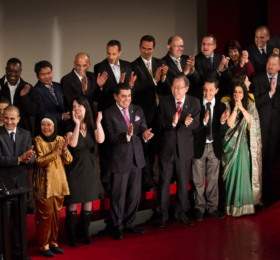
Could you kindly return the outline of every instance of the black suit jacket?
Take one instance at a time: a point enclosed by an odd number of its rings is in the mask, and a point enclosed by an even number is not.
[[[98,75],[98,74],[102,75],[102,74],[105,70],[108,74],[108,78],[103,87],[99,97],[98,104],[98,111],[104,111],[113,105],[115,102],[114,95],[113,97],[114,91],[114,87],[116,86],[117,82],[115,76],[111,67],[107,59],[106,59],[101,62],[95,65],[94,68],[94,72],[96,79]],[[131,73],[132,72],[131,65],[129,62],[122,60],[119,59],[120,65],[120,73],[126,73],[124,83],[128,84]]]
[[[39,81],[38,81],[34,88],[36,92],[38,105],[38,113],[35,119],[35,136],[39,135],[40,133],[41,120],[43,119],[46,114],[51,114],[55,116],[57,121],[58,127],[58,134],[63,136],[63,132],[62,125],[63,121],[62,117],[62,113],[67,112],[69,111],[71,115],[71,111],[67,108],[65,110],[62,91],[60,84],[55,82],[52,82],[57,100],[58,104],[58,106],[55,99],[55,98],[45,86],[44,84]]]
[[[228,128],[227,121],[223,124],[221,124],[221,116],[224,112],[226,109],[226,105],[216,100],[215,106],[214,107],[212,124],[213,142],[213,146],[215,155],[220,161],[224,152],[223,151],[222,141],[226,132]],[[205,148],[207,136],[207,126],[205,126],[203,122],[206,110],[205,111],[205,106],[203,104],[203,99],[201,99],[200,125],[197,129],[193,131],[194,141],[194,158],[196,159],[200,159],[203,155]]]
[[[167,78],[167,82],[169,85],[169,87],[171,87],[175,76],[179,74],[184,73],[179,71],[176,65],[169,55],[169,53],[168,52],[166,56],[161,59],[164,60],[169,68],[168,67]],[[199,82],[199,75],[197,71],[196,70],[192,73],[189,73],[187,76],[190,82],[190,87],[188,93],[190,95],[194,95],[194,89],[195,85]],[[181,67],[183,71],[185,67],[189,58],[189,55],[182,55],[180,59]]]
[[[267,43],[274,48],[276,48],[280,49],[280,34],[279,34],[277,35],[276,35],[269,39],[269,41]]]
[[[103,123],[105,131],[105,137],[110,144],[110,171],[114,173],[125,173],[130,171],[134,160],[136,165],[140,169],[145,166],[145,162],[142,144],[142,134],[146,131],[147,127],[143,111],[139,106],[130,104],[129,109],[130,121],[133,125],[133,135],[128,143],[126,136],[128,129],[128,127],[122,114],[116,104],[104,111],[103,116]]]
[[[254,76],[250,88],[255,98],[256,105],[259,115],[261,127],[261,132],[263,137],[268,133],[272,134],[273,138],[279,138],[280,132],[279,130],[280,128],[280,72],[278,72],[278,75],[276,91],[272,98],[270,98],[269,93],[270,89],[271,89],[269,81],[267,75],[266,71]]]
[[[215,53],[214,52],[213,63],[213,67],[211,67],[211,66],[205,55],[202,52],[195,56],[195,67],[199,74],[200,78],[199,83],[195,89],[196,93],[196,97],[201,97],[202,95],[202,86],[204,85],[205,81],[208,77],[218,80],[219,84],[219,90],[215,97],[219,102],[222,97],[226,95],[228,91],[228,87],[230,83],[232,76],[231,72],[230,72],[229,68],[225,69],[224,71],[219,74],[217,70],[218,67],[222,59],[222,55]]]
[[[91,72],[87,71],[86,74],[88,81],[88,85],[85,94],[83,93],[82,88],[82,84],[80,80],[76,74],[73,69],[70,73],[64,76],[61,80],[61,85],[64,97],[64,101],[68,108],[69,106],[72,111],[73,106],[73,102],[76,97],[81,96],[85,97],[88,101],[92,110],[93,115],[94,114],[93,103],[94,102],[98,102],[98,99],[101,91],[96,82],[96,80],[95,75]]]
[[[18,126],[22,128],[31,132],[32,130],[30,117],[35,117],[37,113],[37,107],[36,96],[35,91],[32,85],[26,82],[20,78],[20,83],[15,92],[13,105],[15,105],[20,111],[20,120],[18,124]],[[4,84],[5,76],[0,79],[1,90],[0,91],[0,95],[6,96],[10,101],[11,99],[10,92],[9,88],[7,84],[8,83]],[[31,88],[29,92],[25,95],[20,97],[20,93],[26,84],[29,84]]]
[[[164,95],[171,94],[170,88],[168,84],[167,78],[164,82],[159,81],[156,86],[153,79],[149,73],[145,64],[141,56],[131,63],[134,74],[137,75],[137,79],[134,85],[133,104],[136,104],[142,107],[145,117],[147,124],[149,124],[157,120],[156,105],[156,92],[159,98]],[[152,71],[154,76],[156,71],[163,64],[166,64],[165,61],[152,57]]]
[[[261,55],[261,54],[256,44],[252,44],[254,45],[250,45],[247,49],[249,55],[249,59],[255,70],[256,74],[266,71],[266,62]],[[269,57],[273,52],[273,47],[267,44],[267,57]]]
[[[12,146],[11,138],[4,126],[0,126],[0,131],[0,179],[2,182],[0,182],[0,188],[3,189],[2,181],[5,185],[8,190],[11,189],[23,187],[30,187],[30,183],[28,173],[27,165],[25,162],[18,164],[18,157],[31,148],[32,142],[31,137],[31,133],[19,127],[17,127],[15,138],[15,152]],[[34,155],[28,163],[35,163],[35,155]]]
[[[161,130],[160,147],[160,151],[159,153],[162,160],[170,161],[174,154],[176,149],[176,145],[178,144],[178,155],[180,159],[184,161],[189,160],[193,157],[194,153],[193,142],[193,135],[192,131],[198,128],[200,124],[199,121],[201,107],[198,99],[192,96],[186,95],[185,100],[181,114],[180,119],[176,127],[172,127],[173,117],[177,110],[176,109],[175,99],[172,94],[168,96],[162,98],[159,105],[159,125]],[[184,123],[185,119],[190,113],[193,121],[187,128]]]

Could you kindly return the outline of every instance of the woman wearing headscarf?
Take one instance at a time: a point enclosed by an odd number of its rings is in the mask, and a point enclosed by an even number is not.
[[[57,136],[57,123],[56,118],[52,115],[47,114],[41,121],[41,133],[35,139],[35,146],[36,164],[33,176],[33,191],[36,203],[38,219],[37,224],[39,250],[44,256],[53,257],[54,253],[61,254],[65,252],[58,247],[57,239],[59,226],[60,212],[63,205],[64,196],[70,194],[65,172],[64,164],[69,164],[72,162],[73,158],[67,147],[70,138],[66,137]]]

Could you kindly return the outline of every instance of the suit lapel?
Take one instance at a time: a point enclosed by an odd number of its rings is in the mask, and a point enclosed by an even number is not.
[[[19,155],[19,150],[22,139],[22,133],[20,129],[18,127],[16,132],[15,139],[15,155]]]
[[[181,123],[183,121],[185,121],[185,119],[188,115],[189,105],[190,105],[188,101],[189,101],[189,99],[188,95],[185,95],[185,99],[183,107],[180,118]]]
[[[204,64],[209,70],[213,70],[213,68],[212,69],[209,61],[208,63],[208,59],[205,55],[201,54],[203,55],[203,60]],[[213,60],[213,65],[214,67],[214,58]]]
[[[105,70],[108,74],[108,77],[115,83],[113,84],[117,84],[117,82],[111,66],[110,65],[107,59],[105,59],[104,62]]]
[[[115,116],[116,116],[118,120],[122,125],[126,132],[128,128],[128,127],[125,120],[123,115],[118,106],[116,104],[114,105],[115,107]]]
[[[56,88],[54,82],[53,84],[54,90],[58,104],[58,105],[64,113],[63,99],[62,92],[61,94],[58,90],[58,88]]]
[[[130,122],[130,123],[134,124],[135,122],[135,112],[132,106],[130,104],[129,108]]]
[[[214,52],[213,61],[213,68],[211,69],[216,68],[219,66],[220,61],[219,56],[215,53]]]
[[[266,63],[266,62],[263,58],[261,54],[259,49],[258,48],[256,44],[254,44],[254,52],[257,58],[262,64]]]
[[[54,97],[50,92],[45,85],[40,82],[40,85],[43,90],[45,94],[54,105],[57,106],[57,105],[56,101]],[[56,92],[55,93],[56,95]]]
[[[83,94],[82,89],[82,84],[80,80],[74,71],[74,70],[73,68],[72,74],[73,82],[76,89],[76,93],[79,94],[77,93]]]
[[[166,56],[166,58],[168,61],[168,63],[170,66],[171,67],[175,70],[177,74],[180,73],[178,68],[175,63],[171,58],[168,53]]]
[[[144,62],[141,57],[139,57],[139,61],[138,59],[140,69],[144,72],[147,78],[147,79],[151,78],[151,75],[150,75],[146,66]],[[155,73],[154,68],[154,62],[152,59],[152,68],[153,66],[152,70],[154,76]]]
[[[185,67],[186,67],[187,61],[188,59],[182,56],[181,57],[181,62],[180,60],[182,70],[184,71]]]
[[[6,143],[9,148],[9,149],[12,155],[13,154],[14,156],[14,150],[12,144],[11,138],[4,126],[2,128],[2,133]]]

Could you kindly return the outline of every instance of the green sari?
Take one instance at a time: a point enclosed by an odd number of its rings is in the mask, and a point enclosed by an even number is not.
[[[222,162],[224,170],[223,178],[225,182],[226,195],[225,202],[225,214],[237,217],[247,214],[254,214],[255,212],[254,205],[256,205],[260,202],[261,196],[262,168],[261,139],[260,125],[258,113],[256,107],[252,102],[248,102],[247,112],[251,115],[250,121],[250,136],[248,141],[248,132],[247,128],[248,124],[244,117],[240,120],[242,113],[238,109],[236,120],[233,126],[229,128],[223,140],[224,154],[222,158]],[[228,112],[231,112],[229,101],[225,102]]]

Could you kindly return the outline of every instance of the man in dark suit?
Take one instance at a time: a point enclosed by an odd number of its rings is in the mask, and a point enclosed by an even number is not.
[[[143,168],[143,186],[144,190],[149,191],[156,189],[156,185],[153,179],[154,175],[153,168],[155,161],[159,133],[157,124],[158,116],[158,111],[157,107],[159,103],[159,98],[164,95],[170,93],[170,88],[167,83],[166,74],[169,68],[165,65],[165,61],[152,57],[152,54],[155,49],[155,41],[154,36],[146,35],[141,38],[139,47],[141,54],[141,56],[131,63],[133,71],[137,77],[134,88],[133,103],[140,106],[143,110],[148,128],[152,128],[155,136],[152,140],[144,145],[144,149],[146,164],[145,168]]]
[[[263,201],[270,199],[276,199],[272,189],[273,177],[273,171],[276,151],[278,147],[280,138],[280,99],[280,75],[279,71],[280,69],[279,56],[275,54],[272,54],[268,59],[266,67],[266,71],[258,74],[253,78],[251,88],[255,98],[257,110],[258,110],[260,120],[262,141],[262,154],[263,170],[262,177],[263,182],[262,189]]]
[[[178,36],[173,36],[169,38],[167,48],[168,48],[168,52],[166,56],[162,58],[166,63],[168,67],[167,78],[167,82],[171,88],[173,80],[175,76],[181,73],[185,75],[186,75],[190,82],[190,87],[189,94],[193,96],[194,92],[193,87],[198,83],[199,79],[199,75],[194,66],[195,66],[195,59],[194,55],[192,56],[187,55],[183,55],[184,48],[184,44],[183,39]]]
[[[93,106],[93,102],[98,102],[99,97],[101,93],[101,90],[107,79],[107,73],[105,72],[101,75],[97,75],[97,79],[93,73],[88,71],[91,65],[89,56],[85,53],[80,53],[76,55],[74,62],[74,69],[68,74],[64,76],[61,80],[62,92],[63,90],[65,104],[72,110],[73,106],[73,101],[77,96],[81,96],[85,97],[88,101],[91,107],[93,115],[95,116]]]
[[[219,195],[218,188],[220,161],[223,154],[223,150],[222,141],[228,128],[226,121],[229,115],[225,107],[227,106],[214,98],[218,91],[218,81],[209,77],[205,82],[203,88],[203,95],[201,102],[200,125],[193,133],[194,141],[194,157],[192,160],[192,169],[193,179],[196,189],[194,194],[195,204],[195,219],[198,221],[203,221],[203,214],[207,208],[208,213],[214,216],[218,219],[223,219],[225,218],[218,210]],[[207,179],[207,186],[205,190],[205,174]]]
[[[266,65],[268,57],[273,53],[279,55],[279,49],[275,48],[268,44],[267,43],[270,37],[269,29],[265,26],[261,26],[256,29],[255,34],[255,44],[249,46],[247,49],[249,55],[249,59],[255,70],[256,74],[260,73],[261,72],[265,72],[266,68]]]
[[[121,83],[116,86],[114,97],[117,103],[103,112],[104,120],[105,135],[111,146],[110,151],[111,190],[111,214],[113,222],[113,238],[118,240],[123,238],[122,233],[123,229],[129,232],[136,233],[143,233],[146,231],[137,228],[134,224],[141,194],[141,175],[142,169],[145,165],[145,162],[141,139],[148,141],[153,135],[147,127],[143,111],[138,105],[131,105],[131,87],[125,83]]]
[[[128,84],[132,87],[134,86],[134,82],[136,78],[133,74],[130,63],[126,61],[119,59],[121,52],[121,45],[119,41],[115,40],[112,40],[107,43],[107,58],[94,66],[94,73],[96,78],[104,73],[108,74],[108,78],[102,88],[102,90],[98,102],[98,111],[104,111],[109,108],[115,103],[114,94],[114,87],[119,83],[123,83]],[[99,144],[100,152],[100,177],[103,187],[105,191],[105,196],[109,196],[110,192],[110,180],[109,163],[110,159],[109,154],[109,145],[106,139],[102,144]]]
[[[35,119],[35,136],[40,134],[41,121],[46,114],[51,114],[55,116],[57,121],[58,129],[58,135],[63,136],[63,125],[62,127],[63,122],[71,118],[69,108],[65,107],[63,98],[62,91],[60,84],[52,81],[53,76],[51,63],[47,61],[41,61],[36,63],[34,69],[38,79],[38,81],[34,88],[35,88],[37,99],[38,112]]]
[[[219,91],[216,96],[216,99],[220,101],[221,98],[227,94],[232,75],[228,67],[229,58],[219,54],[213,52],[217,46],[217,42],[215,37],[211,34],[207,34],[202,38],[201,47],[201,52],[195,58],[196,62],[195,67],[199,74],[200,78],[199,83],[195,89],[196,94],[195,96],[200,98],[203,92],[202,88],[207,77],[208,78],[213,78],[219,81]]]
[[[175,76],[171,89],[172,95],[161,98],[159,106],[159,124],[162,134],[160,144],[160,162],[159,185],[157,195],[157,205],[156,209],[159,216],[159,220],[156,225],[160,228],[165,228],[165,222],[168,218],[168,212],[170,192],[170,181],[173,170],[173,165],[175,165],[176,171],[177,191],[175,205],[175,219],[180,222],[186,225],[193,225],[193,223],[187,218],[186,213],[190,207],[188,199],[188,187],[189,175],[191,164],[191,160],[194,154],[193,141],[193,136],[192,131],[196,129],[199,125],[200,107],[199,99],[186,95],[189,88],[189,81],[186,76],[181,74]]]
[[[280,34],[278,34],[269,39],[267,43],[273,47],[274,48],[280,49]]]
[[[31,122],[30,117],[36,116],[37,112],[37,108],[36,97],[34,89],[31,84],[27,83],[20,77],[22,70],[21,61],[16,58],[12,58],[7,62],[6,71],[6,75],[0,79],[0,96],[5,96],[10,100],[11,104],[17,107],[20,111],[21,116],[20,119],[19,126],[24,129],[32,132]]]
[[[20,120],[20,112],[16,106],[7,106],[4,111],[4,125],[0,127],[0,169],[1,167],[0,176],[0,189],[12,189],[24,187],[30,187],[27,165],[35,162],[35,157],[34,155],[31,137],[31,133],[17,126]],[[21,243],[20,240],[20,221],[18,211],[18,203],[17,199],[10,199],[8,202],[8,215],[12,213],[13,223],[13,232],[12,255],[12,259],[21,259],[20,248]],[[2,235],[1,226],[0,229],[0,259],[3,260]],[[25,197],[26,207],[27,209],[27,197]]]

